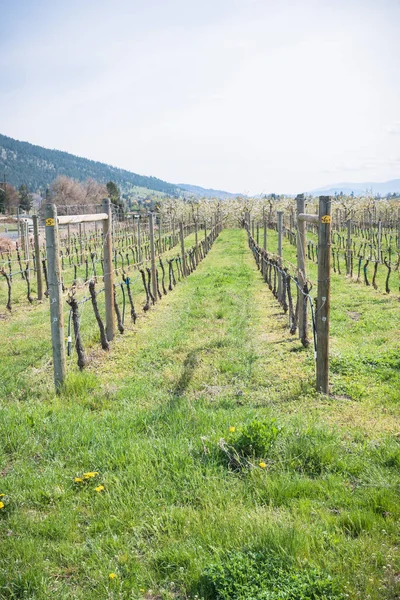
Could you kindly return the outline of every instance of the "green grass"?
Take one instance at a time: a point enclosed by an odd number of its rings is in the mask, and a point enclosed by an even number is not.
[[[91,365],[81,374],[71,359],[66,387],[58,398],[53,393],[46,305],[22,307],[0,323],[1,433],[0,491],[4,505],[0,512],[2,551],[0,562],[0,597],[41,599],[156,598],[290,599],[313,598],[392,600],[400,596],[399,524],[400,446],[398,420],[400,392],[398,300],[334,275],[332,281],[332,395],[328,398],[315,394],[312,350],[303,350],[297,338],[289,335],[284,314],[258,273],[243,230],[224,230],[199,269],[115,341],[108,355],[97,348],[93,331],[90,345]],[[74,479],[91,470],[99,474],[80,483]],[[294,249],[285,244],[285,254],[293,263]],[[271,232],[268,239],[272,250],[276,240]],[[261,588],[276,595],[258,595]]]

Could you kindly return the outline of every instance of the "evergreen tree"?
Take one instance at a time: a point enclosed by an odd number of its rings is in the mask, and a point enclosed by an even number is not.
[[[21,209],[25,212],[29,213],[32,207],[32,195],[30,194],[26,185],[22,184],[19,188],[19,203],[20,209]]]
[[[113,181],[109,181],[106,185],[109,196],[112,204],[122,212],[123,214],[125,209],[123,201],[121,200],[121,196],[120,191],[118,187]]]

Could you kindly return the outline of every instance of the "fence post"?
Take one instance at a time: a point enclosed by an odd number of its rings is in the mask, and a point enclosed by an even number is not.
[[[196,264],[197,266],[199,262],[198,251],[198,216],[195,221],[195,258]]]
[[[319,217],[318,250],[318,291],[316,317],[317,339],[317,391],[328,394],[329,390],[329,344],[330,298],[331,229],[331,198],[328,196],[319,196]]]
[[[352,224],[351,219],[348,219],[346,224],[347,226],[347,239],[346,243],[347,247],[347,275],[351,275],[351,269],[352,247],[352,241],[351,237],[352,231]]]
[[[378,226],[378,262],[381,263],[382,261],[382,253],[381,249],[382,235],[382,223],[381,219],[379,219]]]
[[[186,278],[187,273],[186,262],[185,248],[184,239],[183,223],[181,220],[180,225],[180,240],[181,246],[182,264],[182,268],[183,274]]]
[[[45,213],[46,219],[45,223],[46,243],[48,274],[48,286],[50,306],[51,335],[52,341],[53,363],[54,379],[56,390],[59,390],[65,379],[66,373],[66,362],[64,340],[64,317],[62,303],[62,284],[61,269],[59,253],[59,241],[57,217],[57,210],[55,204],[47,204]]]
[[[306,222],[298,218],[300,214],[304,214],[305,210],[305,201],[304,194],[300,194],[296,197],[297,223],[297,234],[296,238],[297,244],[297,273],[299,288],[304,291],[306,284]],[[309,345],[308,334],[308,321],[307,317],[308,309],[308,305],[306,301],[303,305],[304,299],[303,294],[299,291],[298,297],[299,301],[298,312],[298,325],[299,337],[305,347]]]
[[[108,219],[103,220],[104,268],[104,281],[105,299],[106,321],[106,333],[108,341],[114,340],[115,332],[114,301],[114,282],[113,259],[112,216],[111,203],[109,198],[104,198],[102,207],[103,211],[108,215]]]
[[[278,257],[279,265],[278,265],[281,270],[282,266],[282,246],[283,224],[283,211],[278,211],[277,214],[278,241]],[[281,301],[282,299],[282,275],[280,271],[278,271],[278,300]]]
[[[162,246],[162,218],[160,214],[159,216],[159,250],[159,254],[162,254],[163,251]]]
[[[40,244],[39,235],[38,216],[33,214],[32,220],[33,218],[34,238],[34,243],[36,262],[35,260],[36,266],[36,270],[37,290],[38,300],[41,301],[43,300],[43,293],[42,272],[42,268],[40,256]]]
[[[154,216],[152,212],[149,213],[149,235],[150,249],[151,265],[152,287],[152,291],[155,301],[159,300],[158,299],[157,289],[156,270],[155,255],[154,232]]]

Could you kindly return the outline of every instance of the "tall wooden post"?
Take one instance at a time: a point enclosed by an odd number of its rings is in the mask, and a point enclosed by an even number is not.
[[[37,294],[39,302],[43,300],[43,293],[42,270],[42,265],[40,255],[40,244],[39,233],[38,216],[33,214],[32,220],[33,218],[34,238],[34,243],[36,262],[35,260],[36,266]]]
[[[307,280],[306,277],[306,222],[299,219],[299,215],[305,213],[305,201],[304,194],[301,194],[296,197],[297,227],[297,273],[298,283],[301,290],[305,289]],[[299,297],[298,324],[299,336],[304,346],[308,346],[309,342],[308,337],[308,320],[307,316],[308,312],[308,302],[304,303],[303,294],[299,292],[298,299]]]
[[[185,251],[184,236],[183,223],[181,220],[180,225],[180,236],[181,250],[182,266],[183,276],[187,276],[186,258]]]
[[[162,254],[163,251],[162,246],[162,218],[160,214],[159,216],[159,220],[158,224],[159,230],[158,229],[159,237],[159,254]]]
[[[25,226],[25,222],[24,220],[20,220],[20,229],[21,227],[20,236],[20,240],[21,248],[23,255],[24,259],[26,259],[26,238],[25,234],[26,230]]]
[[[258,246],[259,244],[259,223],[257,219],[256,230],[256,242]]]
[[[152,286],[152,292],[156,302],[158,299],[157,288],[155,255],[154,232],[154,216],[151,211],[149,214],[149,234],[150,250],[151,264]]]
[[[59,241],[57,217],[57,210],[55,204],[47,204],[45,213],[46,219],[45,224],[48,277],[48,286],[50,306],[50,315],[53,361],[54,379],[56,390],[59,391],[65,379],[66,373],[66,362],[64,340],[64,318],[62,300],[62,284],[61,267],[59,253]]]
[[[140,215],[138,215],[137,220],[137,239],[138,255],[138,259],[139,265],[142,261],[142,255],[141,236],[141,219]]]
[[[104,281],[105,299],[106,321],[106,334],[109,341],[113,340],[115,333],[114,299],[114,283],[113,260],[112,217],[111,203],[109,198],[105,198],[102,207],[104,213],[108,215],[107,219],[103,220],[103,239],[104,249],[103,253],[104,261]]]
[[[317,359],[316,363],[317,371],[317,391],[328,394],[329,390],[329,344],[330,298],[330,273],[331,251],[331,198],[328,196],[320,196],[319,201],[319,225],[318,248],[318,291],[316,317],[317,339]]]
[[[382,237],[382,223],[381,219],[379,219],[378,226],[378,262],[382,262],[382,253],[381,249]]]
[[[198,265],[199,261],[198,248],[198,215],[195,221],[195,257],[196,265]]]
[[[400,208],[398,209],[397,220],[397,248],[400,252]]]
[[[352,247],[352,237],[351,239],[352,231],[352,224],[351,219],[348,219],[346,223],[347,229],[346,252],[347,250],[347,267],[346,269],[347,275],[351,275],[351,271]]]
[[[283,211],[278,211],[277,214],[278,241],[279,268],[282,269],[282,247],[283,225]],[[282,275],[278,270],[278,298],[280,302],[282,299]]]

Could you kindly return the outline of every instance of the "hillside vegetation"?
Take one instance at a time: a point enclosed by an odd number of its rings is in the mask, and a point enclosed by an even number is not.
[[[22,184],[26,185],[30,191],[44,193],[57,176],[64,175],[79,181],[84,181],[90,178],[100,183],[115,182],[122,191],[126,191],[134,187],[142,187],[174,196],[179,193],[178,187],[155,177],[149,177],[140,175],[99,162],[75,156],[66,152],[48,149],[26,142],[22,142],[0,134],[0,173],[5,173],[8,183],[15,187],[19,187]]]

